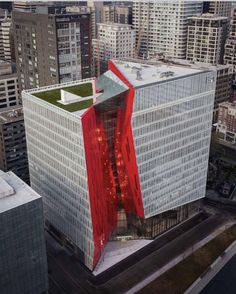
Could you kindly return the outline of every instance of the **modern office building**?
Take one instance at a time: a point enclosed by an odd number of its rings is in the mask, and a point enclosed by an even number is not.
[[[12,171],[20,178],[27,183],[29,183],[29,178],[28,163],[26,141],[25,134],[24,119],[22,106],[14,106],[0,110],[0,170],[6,171]]]
[[[135,32],[130,25],[113,23],[99,23],[98,26],[98,38],[92,40],[93,54],[93,63],[94,73],[96,77],[103,73],[108,69],[108,63],[109,59],[114,58],[118,59],[119,58],[131,58],[134,56],[135,42]]]
[[[0,111],[4,108],[17,105],[19,104],[19,96],[18,83],[16,71],[15,72],[14,66],[11,62],[0,60]]]
[[[42,198],[12,172],[5,173],[0,171],[0,258],[0,284],[1,294],[18,294],[27,293],[44,294],[48,293],[46,250],[45,246],[44,231],[43,208]]]
[[[232,103],[228,102],[224,102],[219,105],[219,111],[217,129],[218,134],[220,139],[233,145],[236,146],[236,102]]]
[[[189,18],[188,28],[187,45],[187,50],[186,59],[194,62],[198,62],[209,63],[215,65],[219,64],[223,64],[224,51],[224,47],[227,35],[227,29],[228,21],[227,17],[221,17],[210,14],[204,14],[200,16],[194,16]]]
[[[109,61],[109,70],[97,79],[51,86],[32,90],[23,91],[23,99],[31,184],[33,189],[42,195],[45,207],[45,214],[48,229],[69,246],[88,268],[93,269],[97,263],[109,238],[116,229],[120,212],[125,213],[129,227],[133,227],[133,238],[152,238],[190,215],[192,203],[205,196],[205,192],[216,75],[214,71],[186,68],[159,63],[154,65],[118,61]]]
[[[136,32],[137,52],[141,57],[156,56],[160,54],[164,54],[172,57],[185,59],[186,54],[188,17],[202,13],[202,3],[198,1],[180,1],[182,0],[174,1],[136,1],[133,2],[133,26]]]
[[[231,15],[232,1],[204,1],[203,4],[203,13],[210,13],[219,16],[230,17]]]
[[[19,79],[20,90],[32,88],[81,79],[91,77],[91,42],[90,19],[89,13],[73,13],[65,12],[65,7],[39,7],[35,13],[29,12],[13,11],[14,36],[16,47],[16,56],[17,72]]]

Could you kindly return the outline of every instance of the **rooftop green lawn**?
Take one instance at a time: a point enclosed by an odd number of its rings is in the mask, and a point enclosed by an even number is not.
[[[64,90],[73,94],[76,95],[83,97],[87,97],[92,96],[93,92],[92,87],[92,83],[90,82],[88,83],[82,84],[66,87],[59,88],[36,93],[33,93],[34,96],[65,110],[70,111],[68,112],[73,112],[87,108],[93,104],[93,99],[89,99],[82,101],[72,103],[65,105],[62,104],[56,101],[61,100],[61,95],[60,90]]]

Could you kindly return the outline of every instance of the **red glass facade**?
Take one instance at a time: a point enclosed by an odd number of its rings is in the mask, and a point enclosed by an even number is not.
[[[93,265],[95,266],[99,259],[106,243],[117,222],[117,202],[115,186],[109,160],[107,143],[106,142],[102,123],[97,122],[94,107],[91,107],[85,114],[82,119],[85,154],[86,160],[89,191],[91,213],[93,226],[94,248],[94,254]]]
[[[144,212],[142,202],[141,190],[140,187],[138,171],[134,146],[131,124],[131,118],[133,105],[134,93],[134,89],[132,86],[116,67],[112,61],[109,61],[109,69],[129,87],[129,90],[125,96],[124,107],[119,109],[118,114],[117,122],[116,139],[116,159],[118,172],[121,191],[121,197],[123,206],[128,212],[132,212],[140,217],[144,217]]]
[[[85,112],[82,118],[82,123],[87,171],[93,229],[94,243],[94,256],[93,265],[96,265],[107,241],[110,235],[117,225],[117,219],[118,207],[122,206],[127,212],[132,213],[140,217],[144,217],[140,185],[133,140],[131,124],[131,119],[134,95],[134,89],[130,84],[122,75],[111,61],[109,63],[109,69],[128,86],[129,90],[122,94],[111,98],[103,102],[98,105],[94,105]]]

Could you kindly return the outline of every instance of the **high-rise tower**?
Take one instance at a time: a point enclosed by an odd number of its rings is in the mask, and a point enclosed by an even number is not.
[[[161,214],[170,212],[173,218],[180,219],[188,216],[188,210],[182,208],[205,196],[205,192],[212,118],[215,90],[216,73],[212,71],[160,64],[155,65],[116,61],[109,62],[109,70],[96,80],[88,80],[25,91],[23,91],[23,100],[31,181],[32,187],[43,196],[46,211],[45,215],[49,229],[68,244],[90,269],[94,268],[112,232],[116,229],[118,212],[122,209],[131,217],[147,222]],[[150,237],[144,227],[136,233],[136,237]],[[152,235],[156,235],[162,231],[157,229]],[[153,222],[158,226],[159,222]]]
[[[191,17],[187,20],[189,21],[188,26],[187,49],[186,59],[194,62],[198,62],[209,63],[215,65],[219,64],[223,64],[224,51],[224,47],[227,35],[228,19],[227,17],[223,17],[217,16],[210,14],[202,14],[204,15]]]
[[[162,54],[177,58],[185,58],[187,41],[187,31],[188,17],[202,13],[202,3],[198,1],[179,1],[133,1],[133,26],[136,32],[136,36],[137,50],[140,56],[148,57],[149,56],[156,56]]]

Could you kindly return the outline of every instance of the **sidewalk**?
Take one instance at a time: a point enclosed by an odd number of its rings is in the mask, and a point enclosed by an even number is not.
[[[192,254],[192,253],[198,249],[203,246],[211,240],[215,238],[215,237],[233,224],[236,223],[232,221],[223,225],[213,232],[208,236],[195,244],[191,247],[186,250],[168,263],[157,271],[136,285],[126,292],[126,294],[131,294],[136,293],[143,288],[149,284],[160,276],[165,272],[187,257]]]

